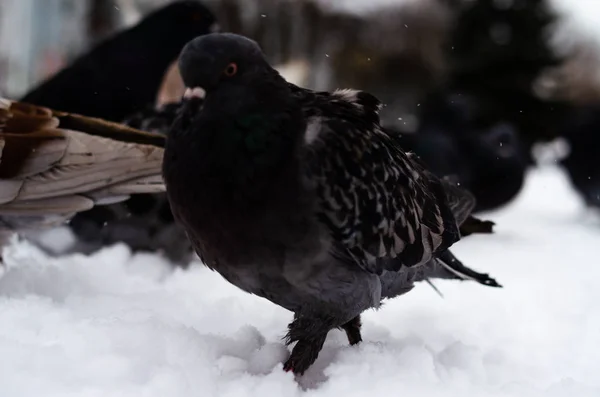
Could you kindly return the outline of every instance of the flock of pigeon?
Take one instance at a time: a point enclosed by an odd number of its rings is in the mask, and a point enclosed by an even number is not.
[[[97,247],[117,241],[127,241],[134,249],[163,250],[176,261],[193,251],[204,263],[240,289],[262,297],[295,313],[285,340],[295,344],[283,368],[301,376],[316,359],[330,329],[343,328],[351,345],[361,342],[361,313],[412,289],[415,283],[437,278],[475,281],[485,286],[502,287],[494,278],[463,265],[450,251],[451,246],[470,233],[492,234],[493,224],[472,214],[504,205],[520,191],[525,171],[533,162],[529,154],[533,143],[561,135],[572,141],[572,154],[563,161],[574,183],[590,205],[600,206],[600,184],[596,184],[590,143],[600,119],[593,105],[577,106],[557,101],[542,101],[519,85],[555,62],[544,51],[528,48],[548,21],[544,14],[513,2],[516,10],[530,16],[534,31],[518,43],[485,54],[479,41],[471,43],[481,54],[457,60],[452,77],[423,100],[417,132],[403,131],[399,125],[386,124],[379,115],[384,105],[367,87],[343,87],[328,91],[303,88],[283,78],[255,39],[233,32],[225,33],[211,10],[199,1],[175,1],[145,17],[140,23],[108,39],[18,100],[0,100],[0,230],[5,244],[11,234],[68,223],[82,242]],[[468,21],[494,7],[491,1],[479,0],[460,13],[453,37],[462,37],[456,52],[467,52],[474,36],[461,30],[481,26]],[[180,78],[182,91],[176,100],[154,105],[166,75]],[[513,70],[496,80],[486,68],[501,70],[517,63],[519,50],[535,57],[537,70]],[[547,108],[555,131],[550,134],[538,116]],[[532,116],[510,113],[513,106],[538,110]],[[491,66],[477,61],[478,57],[499,62]],[[505,107],[495,106],[502,97],[509,100]],[[505,79],[515,75],[516,84]]]

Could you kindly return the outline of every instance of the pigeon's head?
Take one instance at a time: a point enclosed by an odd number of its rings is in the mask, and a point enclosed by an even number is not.
[[[228,33],[214,33],[195,38],[184,47],[179,58],[179,69],[186,88],[186,97],[203,97],[218,89],[227,87],[252,85],[253,81],[273,71],[258,44],[254,41],[239,35]]]

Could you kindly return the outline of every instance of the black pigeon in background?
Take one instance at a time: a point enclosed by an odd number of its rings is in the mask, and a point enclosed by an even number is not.
[[[197,0],[173,1],[148,15],[136,25],[105,40],[88,52],[75,60],[67,67],[26,94],[21,100],[25,102],[118,122],[154,103],[163,76],[168,67],[177,57],[185,43],[197,36],[216,30],[216,21],[211,11]]]
[[[418,155],[428,168],[439,177],[451,176],[464,188],[470,191],[475,197],[477,202],[474,212],[494,210],[510,202],[520,191],[523,185],[528,161],[528,156],[515,125],[503,115],[498,113],[493,101],[486,101],[482,96],[474,97],[467,95],[442,93],[438,95],[432,95],[420,106],[419,127],[416,133],[403,132],[399,127],[392,130],[399,135],[399,141],[404,150],[411,151]]]
[[[574,188],[581,196],[589,207],[600,208],[600,167],[599,163],[600,145],[600,103],[591,103],[573,109],[570,115],[564,120],[562,137],[568,142],[569,152],[561,161]]]
[[[542,100],[534,91],[534,83],[546,70],[561,64],[562,60],[552,50],[548,42],[548,35],[556,19],[547,0],[516,0],[508,2],[489,0],[477,0],[452,4],[457,13],[454,25],[449,31],[446,46],[447,74],[444,82],[421,99],[416,116],[418,121],[416,131],[404,128],[401,122],[386,126],[400,135],[403,148],[416,152],[431,171],[440,177],[451,176],[474,195],[477,201],[475,212],[498,209],[515,198],[523,186],[526,169],[532,164],[531,147],[535,142],[552,139],[557,136],[557,129],[568,108],[563,102]]]
[[[379,307],[382,299],[395,297],[411,290],[415,282],[431,278],[470,279],[489,286],[500,286],[494,279],[465,267],[447,249],[460,239],[459,227],[470,214],[475,201],[471,195],[425,170],[416,157],[402,151],[396,139],[381,129],[378,113],[382,103],[366,92],[340,89],[332,93],[310,91],[287,83],[268,63],[256,42],[235,34],[211,34],[193,40],[184,48],[180,57],[180,71],[186,87],[186,101],[167,137],[163,166],[167,195],[176,220],[183,226],[196,252],[205,264],[242,290],[262,297],[293,312],[295,320],[288,326],[287,343],[297,342],[283,368],[303,374],[316,359],[330,330],[339,327],[345,330],[352,345],[360,341],[360,314],[366,309]]]

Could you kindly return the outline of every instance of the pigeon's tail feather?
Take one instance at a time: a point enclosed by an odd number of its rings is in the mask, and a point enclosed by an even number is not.
[[[456,177],[451,176],[447,176],[442,179],[442,185],[446,195],[450,209],[454,216],[459,227],[461,237],[473,234],[492,234],[495,223],[491,221],[479,219],[471,215],[476,205],[476,198],[468,191],[460,187]]]
[[[42,224],[61,223],[76,213],[88,210],[97,205],[104,205],[126,200],[132,194],[165,192],[161,174],[164,139],[161,135],[149,133],[106,121],[52,110],[48,108],[7,100],[0,97],[0,227],[11,228],[13,224],[25,229],[29,223],[33,227]]]
[[[487,274],[479,273],[467,267],[461,262],[448,250],[446,250],[435,258],[427,265],[427,269],[423,274],[423,281],[436,278],[443,279],[466,280],[470,280],[491,287],[502,287],[498,282]]]

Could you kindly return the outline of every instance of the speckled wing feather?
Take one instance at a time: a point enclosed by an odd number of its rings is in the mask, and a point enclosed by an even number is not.
[[[445,250],[460,238],[457,221],[450,205],[462,212],[463,207],[469,207],[472,197],[458,189],[446,189],[442,181],[426,170],[413,154],[404,152],[393,138],[380,128],[378,113],[380,102],[370,94],[358,91],[339,90],[332,93],[312,92],[293,87],[293,91],[302,103],[307,119],[307,128],[305,138],[307,178],[315,187],[319,200],[318,218],[328,227],[337,243],[337,254],[350,256],[368,271],[379,273],[383,270],[398,270],[404,266],[408,267],[427,262],[436,254]]]
[[[476,205],[476,198],[468,191],[459,187],[458,185],[444,178],[441,181],[448,201],[448,205],[456,220],[458,225],[462,225],[472,212]]]
[[[164,192],[164,185],[160,174],[165,137],[97,119],[56,111],[46,108],[0,98],[0,222],[0,228],[14,229],[53,225],[61,222],[78,212],[87,210],[94,206],[126,200],[130,194]]]

